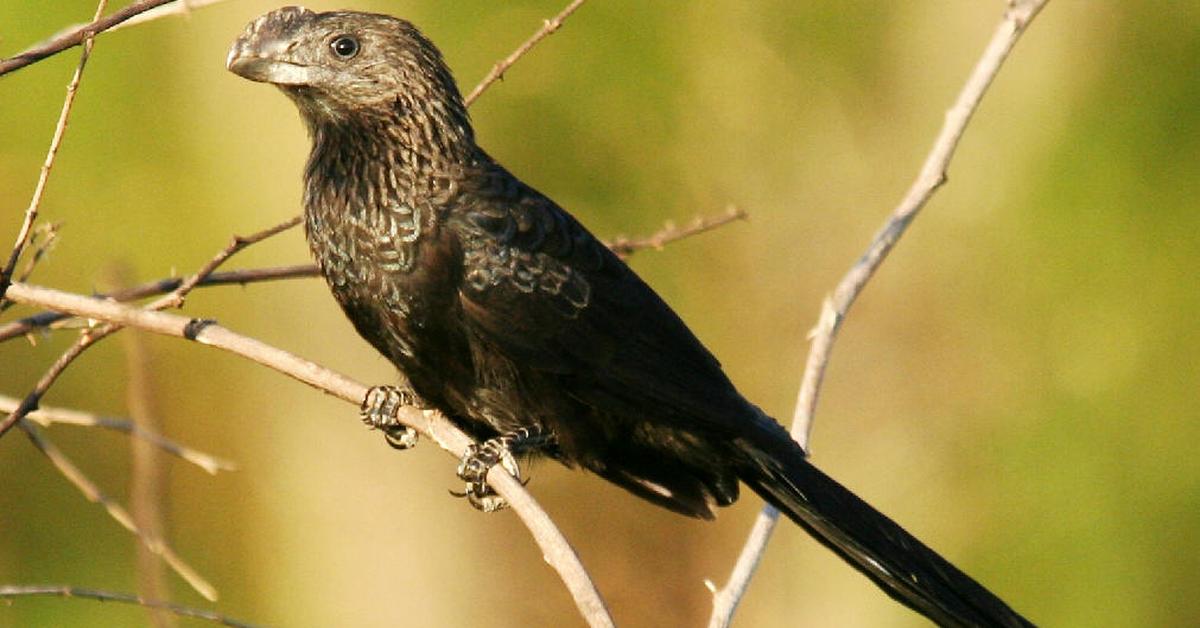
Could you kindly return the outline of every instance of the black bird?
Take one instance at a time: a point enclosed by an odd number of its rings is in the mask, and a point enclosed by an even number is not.
[[[228,59],[229,69],[245,78],[275,84],[296,104],[312,138],[312,149],[305,171],[304,207],[308,243],[332,292],[359,333],[403,372],[418,402],[440,410],[478,439],[492,439],[482,454],[517,448],[592,472],[660,506],[694,517],[713,518],[714,508],[735,502],[740,480],[903,604],[945,626],[1031,626],[1005,603],[811,464],[786,430],[738,393],[714,358],[659,296],[564,209],[508,172],[478,146],[461,94],[438,49],[409,22],[383,15],[285,7],[254,20],[235,43]],[[472,503],[493,507],[480,476],[464,464]],[[404,400],[384,388],[383,405]],[[499,456],[476,457],[483,470]]]

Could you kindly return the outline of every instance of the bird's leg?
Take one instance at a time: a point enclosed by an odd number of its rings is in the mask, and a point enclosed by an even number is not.
[[[487,440],[480,444],[471,443],[464,455],[457,470],[458,477],[467,483],[464,493],[451,492],[456,496],[465,497],[472,506],[484,512],[492,512],[506,508],[508,505],[503,498],[496,494],[486,482],[486,476],[492,467],[499,464],[515,478],[521,482],[521,472],[515,456],[547,447],[555,442],[554,434],[539,425],[516,430]]]
[[[417,444],[418,434],[415,430],[401,423],[397,418],[397,413],[400,407],[410,405],[419,405],[417,397],[411,389],[385,385],[370,387],[361,405],[360,414],[364,423],[372,429],[378,429],[382,431],[388,444],[394,448],[402,450],[411,448]]]

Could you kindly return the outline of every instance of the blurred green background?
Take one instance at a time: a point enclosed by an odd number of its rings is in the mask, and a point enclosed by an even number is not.
[[[943,188],[850,313],[828,374],[812,444],[816,462],[1039,623],[1051,626],[1193,626],[1200,615],[1200,422],[1196,422],[1200,223],[1200,3],[1054,1],[1030,28],[969,129]],[[483,145],[521,177],[565,205],[601,236],[638,235],[737,203],[753,218],[632,261],[722,360],[739,388],[773,415],[788,419],[818,306],[910,184],[949,106],[1000,17],[1003,1],[649,3],[592,0],[471,110]],[[483,517],[449,496],[455,461],[432,445],[399,455],[358,424],[355,408],[236,358],[173,339],[143,336],[152,364],[151,392],[166,434],[242,465],[216,478],[171,459],[165,505],[171,542],[223,595],[215,609],[243,620],[285,626],[579,626],[571,600],[511,512]],[[236,0],[100,37],[42,207],[44,221],[63,221],[59,245],[38,269],[33,282],[83,292],[110,285],[117,268],[136,281],[193,271],[230,240],[297,214],[307,141],[293,105],[273,90],[224,71],[225,52],[246,23],[277,2]],[[677,518],[590,477],[541,463],[529,486],[576,546],[622,625],[701,626],[710,612],[704,579],[723,582],[761,501],[750,494],[713,524]],[[0,584],[57,583],[131,591],[136,583],[135,542],[14,432],[0,442]],[[737,619],[740,626],[917,626],[925,624],[790,525],[781,527]],[[354,334],[318,280],[199,290],[186,304],[189,315],[208,317],[371,383],[392,382],[394,370]],[[78,50],[0,78],[0,235],[7,248],[30,196]],[[359,1],[356,6],[411,18],[438,42],[466,91],[564,1]],[[43,402],[128,416],[128,371],[122,343],[109,340],[86,354]],[[148,621],[141,609],[62,599],[22,599],[0,607],[0,626],[135,626]],[[117,500],[129,500],[129,439],[93,429],[54,427],[46,432]],[[7,56],[94,12],[91,0],[0,1],[0,55]],[[0,344],[0,394],[23,395],[75,335]],[[303,262],[308,251],[296,231],[240,254],[230,268]],[[172,600],[204,607],[204,601],[169,574]]]

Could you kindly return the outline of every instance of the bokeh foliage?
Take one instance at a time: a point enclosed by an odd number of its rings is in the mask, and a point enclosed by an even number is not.
[[[853,310],[835,353],[813,436],[815,461],[1040,623],[1065,626],[1192,625],[1200,614],[1200,423],[1196,422],[1200,237],[1200,6],[1195,3],[1102,3],[1054,0],[1023,40],[968,131],[944,188]],[[736,203],[753,219],[633,261],[718,355],[743,391],[775,416],[789,418],[808,330],[823,298],[912,180],[947,107],[996,23],[1003,2],[593,2],[482,98],[472,112],[484,145],[519,175],[561,202],[601,235],[638,234]],[[430,445],[400,456],[357,424],[353,409],[272,373],[193,345],[148,336],[164,430],[185,442],[239,461],[242,470],[213,478],[172,462],[168,510],[173,543],[222,590],[221,612],[274,626],[524,626],[579,623],[570,600],[512,515],[479,516],[444,492],[455,485],[452,460]],[[99,38],[43,208],[44,220],[63,222],[61,240],[34,281],[83,292],[110,284],[117,271],[146,280],[196,268],[234,234],[254,231],[297,212],[306,140],[292,105],[268,88],[241,80],[222,69],[227,47],[246,22],[277,4],[238,0]],[[541,464],[531,487],[577,546],[621,623],[631,626],[699,626],[710,611],[703,579],[723,580],[759,502],[750,496],[709,525],[655,510],[590,477]],[[133,590],[133,540],[64,482],[17,432],[0,441],[0,583],[56,583]],[[780,532],[738,617],[743,626],[915,626],[923,624],[794,528]],[[187,308],[370,382],[391,382],[392,368],[356,337],[318,281],[200,290]],[[7,247],[33,186],[77,53],[73,51],[0,79],[0,232]],[[362,2],[357,7],[406,15],[438,41],[466,89],[562,5],[559,1]],[[45,399],[47,403],[126,415],[126,372],[118,342],[92,350]],[[91,0],[0,2],[0,55],[7,55],[93,13]],[[81,601],[23,600],[0,608],[0,626],[130,625],[145,621],[142,611]],[[126,499],[129,467],[125,437],[64,426],[48,433],[117,498]],[[22,395],[72,337],[63,333],[0,346],[0,393]],[[239,255],[233,266],[292,263],[308,256],[295,232]],[[179,602],[204,603],[172,578]]]

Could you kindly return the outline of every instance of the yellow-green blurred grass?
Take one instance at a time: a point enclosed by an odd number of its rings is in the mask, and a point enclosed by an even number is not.
[[[944,187],[885,265],[847,320],[824,391],[813,443],[816,462],[1044,625],[1189,625],[1199,616],[1200,464],[1196,457],[1198,156],[1200,106],[1198,9],[1187,4],[1101,4],[1055,0],[1022,40],[969,129]],[[948,106],[998,19],[1003,2],[769,2],[641,3],[592,1],[483,97],[472,111],[484,146],[603,235],[638,234],[734,203],[752,212],[749,220],[633,261],[707,342],[748,396],[786,420],[820,300],[857,255],[914,176]],[[239,461],[242,470],[213,478],[175,461],[168,510],[174,545],[222,590],[220,610],[242,619],[280,625],[518,626],[579,623],[568,597],[512,515],[478,516],[444,493],[455,485],[452,460],[430,445],[400,456],[356,424],[353,409],[270,373],[198,346],[151,338],[165,431],[187,443]],[[277,4],[255,0],[223,4],[99,38],[43,207],[44,219],[65,222],[60,244],[34,276],[39,283],[86,291],[102,284],[108,267],[125,263],[143,280],[195,269],[236,233],[247,233],[297,213],[306,141],[293,107],[277,93],[224,72],[225,50],[246,22]],[[759,502],[751,496],[709,525],[652,509],[589,477],[541,464],[531,486],[577,546],[624,626],[700,625],[709,611],[703,579],[723,580]],[[15,433],[0,441],[0,583],[56,582],[131,590],[134,542],[93,505],[85,502]],[[740,626],[923,625],[798,531],[782,528],[739,615]],[[187,308],[371,382],[391,381],[392,368],[355,337],[318,281],[199,291]],[[77,56],[76,50],[0,79],[0,234],[15,234]],[[363,2],[357,6],[409,16],[439,42],[466,90],[562,4],[560,2]],[[45,402],[123,415],[125,372],[117,342],[90,351]],[[90,1],[0,2],[0,54],[6,55],[92,13]],[[22,600],[0,609],[0,625],[128,625],[145,621],[142,612],[82,601]],[[48,431],[102,485],[124,500],[128,454],[125,438],[72,427]],[[60,333],[37,344],[0,344],[0,393],[23,394],[70,339]],[[298,262],[308,255],[298,233],[239,255],[233,266]],[[203,603],[173,578],[178,601]]]

